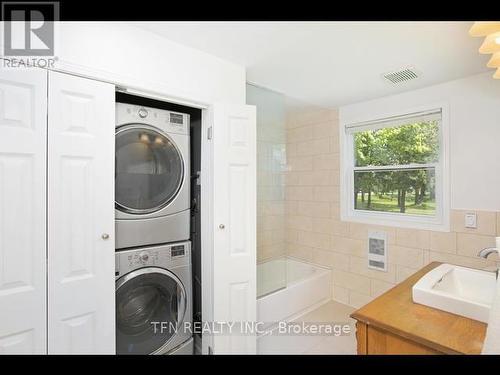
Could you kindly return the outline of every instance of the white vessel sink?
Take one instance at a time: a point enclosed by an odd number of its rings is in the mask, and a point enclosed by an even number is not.
[[[426,274],[413,286],[412,291],[413,301],[425,305],[486,323],[488,322],[489,313],[496,291],[496,280],[495,273],[491,272],[462,267],[449,264],[442,264]]]

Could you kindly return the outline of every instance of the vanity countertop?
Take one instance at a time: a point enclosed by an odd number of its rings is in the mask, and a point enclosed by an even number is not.
[[[351,317],[364,324],[378,328],[446,354],[480,354],[485,336],[487,324],[416,303],[412,302],[412,286],[425,274],[442,263],[432,262],[402,282],[353,313]]]

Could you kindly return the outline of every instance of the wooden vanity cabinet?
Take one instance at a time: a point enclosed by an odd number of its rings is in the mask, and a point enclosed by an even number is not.
[[[357,321],[356,326],[357,352],[362,354],[480,354],[486,331],[486,324],[481,322],[415,303],[412,299],[412,287],[421,277],[442,263],[433,262],[418,271],[407,279],[377,298],[354,312],[351,316]]]

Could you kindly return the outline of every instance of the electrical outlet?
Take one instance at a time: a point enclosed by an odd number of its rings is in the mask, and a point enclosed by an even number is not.
[[[476,213],[466,213],[465,216],[465,227],[467,228],[471,228],[476,229],[477,227],[477,217]]]

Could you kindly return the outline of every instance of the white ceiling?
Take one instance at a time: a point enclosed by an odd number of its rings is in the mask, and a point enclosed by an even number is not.
[[[326,107],[337,107],[341,105],[393,94],[487,71],[486,64],[488,57],[477,52],[482,40],[467,35],[472,22],[149,22],[135,24],[175,41],[247,67],[247,80],[297,99],[313,104]],[[396,86],[383,80],[380,74],[408,66],[413,66],[422,74],[418,79]]]

